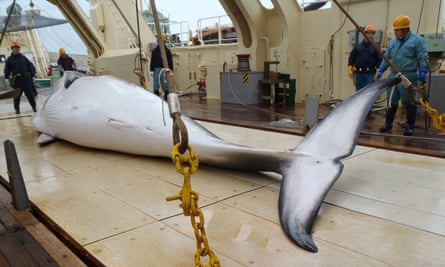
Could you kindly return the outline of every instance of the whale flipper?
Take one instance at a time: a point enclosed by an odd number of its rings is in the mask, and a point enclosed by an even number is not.
[[[49,134],[45,133],[41,133],[38,138],[36,142],[40,145],[44,145],[52,142],[56,139],[55,137]]]
[[[400,82],[400,78],[395,78],[378,81],[362,89],[344,101],[338,106],[315,127],[309,133],[293,151],[302,155],[288,162],[283,171],[283,177],[279,200],[279,211],[282,228],[290,239],[299,246],[311,252],[317,252],[318,250],[312,238],[312,227],[319,209],[328,192],[340,175],[344,167],[340,160],[352,154],[367,114],[377,98],[386,88]]]

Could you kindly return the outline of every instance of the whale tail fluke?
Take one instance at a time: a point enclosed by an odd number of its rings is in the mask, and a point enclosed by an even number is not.
[[[295,233],[297,233],[293,236],[293,240],[295,240],[297,242],[298,246],[303,248],[308,251],[316,253],[317,251],[318,253],[318,249],[313,240],[311,232],[308,233],[304,228],[300,227],[298,227]]]
[[[367,114],[377,98],[387,88],[400,82],[400,78],[395,78],[378,81],[362,89],[344,101],[338,106],[315,127],[311,130],[298,146],[292,151],[300,155],[285,164],[283,170],[283,177],[279,199],[279,208],[280,220],[283,230],[294,243],[306,250],[313,252],[319,251],[312,238],[312,228],[316,216],[327,194],[343,171],[342,159],[352,154]]]

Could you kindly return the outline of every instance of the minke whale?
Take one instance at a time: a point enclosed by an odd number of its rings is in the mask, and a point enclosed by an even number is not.
[[[344,101],[314,127],[296,147],[286,151],[278,151],[267,149],[256,149],[224,141],[186,116],[182,116],[189,134],[189,143],[194,149],[202,164],[248,171],[272,171],[283,174],[279,200],[279,212],[282,228],[290,240],[302,248],[312,252],[319,251],[312,238],[312,227],[319,209],[328,192],[340,175],[343,169],[342,159],[352,154],[367,114],[378,96],[388,87],[398,83],[400,79],[395,78],[378,81],[359,91]],[[64,76],[57,81],[52,91],[32,118],[32,127],[41,133],[36,142],[40,144],[45,144],[56,139],[62,139],[82,146],[141,155],[170,158],[172,146],[172,121],[169,115],[167,104],[162,102],[159,97],[138,86],[110,76],[100,76],[90,77],[72,72],[65,72]]]

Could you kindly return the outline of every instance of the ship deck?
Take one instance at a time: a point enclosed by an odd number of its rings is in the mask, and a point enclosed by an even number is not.
[[[287,239],[280,228],[277,205],[281,177],[272,173],[252,173],[201,166],[192,177],[192,188],[199,193],[199,204],[204,215],[206,232],[210,248],[217,254],[222,266],[442,266],[445,260],[445,138],[433,129],[416,129],[415,136],[408,138],[403,136],[401,127],[396,126],[391,134],[380,135],[377,130],[383,120],[383,110],[375,113],[366,122],[357,147],[352,156],[344,160],[345,167],[342,175],[327,196],[313,227],[313,237],[320,250],[315,254],[300,249]],[[34,214],[69,247],[88,265],[123,266],[193,266],[196,247],[194,233],[189,216],[184,216],[178,201],[166,201],[166,197],[178,194],[181,189],[183,178],[168,159],[152,158],[81,147],[61,140],[40,148],[35,142],[39,134],[32,130],[30,123],[31,111],[26,101],[22,102],[23,115],[16,116],[13,111],[11,100],[0,100],[0,133],[3,140],[11,140],[15,145]],[[196,96],[183,96],[180,101],[184,114],[196,119],[215,134],[228,141],[249,146],[282,150],[292,148],[302,139],[304,106],[247,106],[221,103],[215,99],[200,103]],[[4,153],[0,154],[0,178],[8,183],[8,176]],[[277,127],[275,122],[287,118],[294,119],[295,124]],[[321,107],[320,118],[329,112],[329,108]],[[419,126],[423,123],[421,113],[418,120]],[[43,96],[39,95],[39,102],[43,101]]]

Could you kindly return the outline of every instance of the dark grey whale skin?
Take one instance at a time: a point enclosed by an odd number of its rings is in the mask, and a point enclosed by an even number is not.
[[[189,133],[189,142],[198,156],[200,163],[221,168],[236,169],[248,171],[273,171],[283,175],[279,200],[279,212],[282,228],[288,237],[297,245],[311,252],[316,252],[317,248],[312,238],[312,226],[319,209],[328,192],[341,174],[343,168],[342,159],[352,154],[366,116],[378,96],[388,87],[398,83],[400,79],[394,78],[376,82],[356,93],[344,101],[310,131],[294,149],[283,151],[253,148],[228,142],[218,137],[190,118],[182,116]],[[171,157],[172,139],[172,120],[168,117],[163,121],[162,114],[168,114],[167,104],[162,102],[158,97],[144,89],[114,77],[84,77],[76,73],[66,73],[56,85],[38,112],[33,115],[32,126],[38,131],[42,133],[36,142],[42,145],[59,138],[82,146],[155,157]]]
[[[300,156],[282,166],[281,171],[283,176],[279,200],[279,207],[280,221],[283,229],[289,238],[297,245],[311,252],[319,251],[312,238],[312,228],[316,215],[328,192],[342,173],[343,167],[341,160],[349,156],[353,153],[367,114],[375,102],[378,96],[382,94],[386,88],[401,82],[399,78],[393,78],[378,81],[360,90],[339,105],[309,132],[293,151]]]

